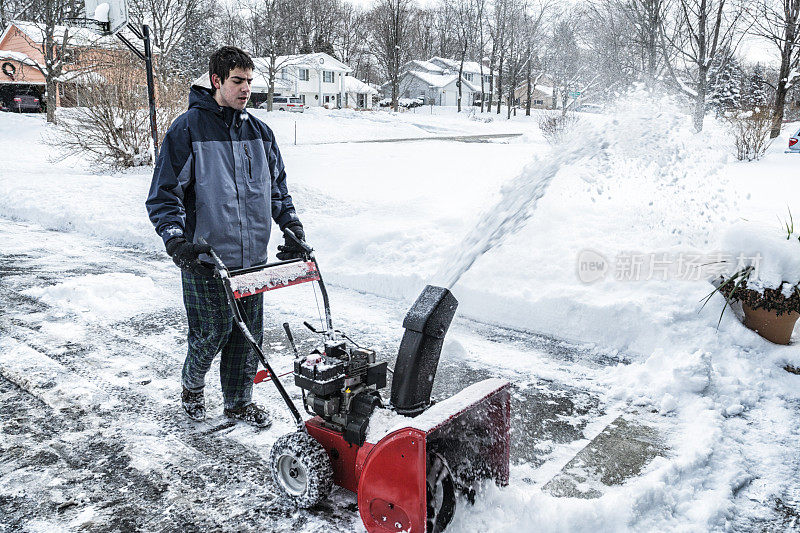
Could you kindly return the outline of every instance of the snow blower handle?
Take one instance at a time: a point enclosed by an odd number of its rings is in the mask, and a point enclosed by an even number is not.
[[[264,367],[272,377],[272,381],[283,399],[294,418],[299,431],[305,431],[305,424],[297,408],[278,378],[278,374],[274,371],[265,356],[259,344],[249,330],[243,317],[242,312],[236,299],[231,284],[230,275],[227,268],[213,249],[209,246],[210,249],[209,254],[216,264],[218,274],[222,281],[229,305],[234,317],[234,321],[238,327],[258,356],[260,361]],[[198,237],[198,244],[209,245],[203,237]]]
[[[298,238],[294,232],[288,227],[283,229],[283,233],[287,240],[290,240],[300,247],[309,257],[313,257],[313,248],[309,246],[306,242]]]

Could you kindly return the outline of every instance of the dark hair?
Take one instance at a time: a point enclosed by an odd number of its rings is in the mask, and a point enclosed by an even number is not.
[[[224,46],[215,51],[210,57],[209,68],[209,80],[211,84],[212,91],[216,91],[211,78],[213,74],[217,74],[223,84],[229,75],[231,70],[237,68],[254,70],[254,64],[249,54],[243,50],[232,46]]]

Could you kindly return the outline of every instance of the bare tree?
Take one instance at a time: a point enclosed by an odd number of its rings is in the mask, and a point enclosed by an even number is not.
[[[640,76],[652,87],[659,78],[663,69],[663,60],[664,54],[661,48],[662,44],[660,37],[664,20],[667,14],[670,0],[623,0],[619,3],[622,13],[626,16],[633,31],[630,37],[635,46],[636,54],[638,56]]]
[[[798,69],[800,61],[800,0],[761,0],[751,8],[752,25],[751,33],[767,39],[777,47],[781,56],[781,60],[775,92],[770,138],[775,138],[780,135],[785,108],[787,93],[795,84],[798,74]]]
[[[148,111],[142,104],[141,92],[144,75],[141,63],[136,57],[119,58],[113,68],[104,69],[103,78],[87,85],[85,92],[86,105],[68,110],[64,115],[59,125],[60,135],[52,136],[51,141],[61,151],[61,158],[75,155],[92,160],[99,167],[116,169],[147,164],[151,162],[150,145],[150,126]],[[157,116],[158,120],[158,130],[163,138],[170,124],[185,108],[185,80],[173,79],[166,84],[161,84],[159,88],[163,95]]]
[[[47,121],[56,124],[56,109],[58,85],[59,80],[65,71],[65,65],[73,57],[71,28],[62,25],[68,18],[76,17],[83,8],[83,3],[75,0],[42,0],[33,6],[33,15],[36,22],[34,31],[37,35],[30,36],[22,34],[31,46],[39,50],[43,58],[43,64],[38,64],[34,67],[40,71],[45,79],[47,106]]]
[[[458,91],[457,100],[457,110],[461,113],[462,105],[463,73],[464,65],[470,45],[474,44],[477,24],[477,9],[474,0],[454,0],[451,11],[454,15],[454,23],[457,40],[457,57],[459,64],[458,77],[456,83]]]
[[[393,111],[398,112],[398,104],[400,73],[400,67],[408,60],[410,51],[412,5],[411,0],[378,0],[371,12],[371,24],[374,52],[377,60],[383,70],[387,80],[391,87],[391,99]]]
[[[290,35],[295,34],[295,28],[288,4],[283,0],[258,0],[250,8],[250,15],[248,19],[248,27],[250,31],[250,40],[253,54],[259,58],[263,58],[264,62],[257,65],[266,71],[266,76],[268,85],[267,100],[267,110],[272,110],[276,81],[279,73],[284,69],[288,60]]]
[[[132,21],[137,25],[148,24],[151,29],[151,34],[155,45],[158,49],[160,60],[155,63],[156,74],[161,81],[166,81],[174,71],[176,66],[171,59],[185,38],[192,21],[201,16],[204,8],[201,0],[132,0],[129,4],[129,13]]]
[[[487,0],[475,0],[476,4],[476,31],[478,43],[478,48],[476,52],[476,56],[479,64],[480,72],[480,87],[481,91],[480,98],[480,106],[481,112],[484,112],[485,106],[485,97],[486,91],[485,85],[486,77],[484,73],[485,65],[485,54],[487,34],[486,30],[485,19],[486,6]]]
[[[706,99],[709,83],[709,72],[712,64],[722,50],[733,50],[737,48],[743,34],[737,34],[737,27],[741,21],[743,13],[742,6],[727,0],[677,0],[675,22],[676,32],[670,37],[663,25],[661,35],[665,42],[676,54],[675,60],[666,62],[669,72],[680,88],[694,99],[694,126],[697,131],[702,131],[706,109]],[[693,87],[689,87],[682,78],[680,70],[686,71],[692,78]]]
[[[456,27],[453,22],[456,17],[454,10],[454,3],[446,1],[440,1],[435,8],[433,20],[438,40],[438,45],[436,55],[446,58],[454,57],[458,49],[458,37],[456,31]]]
[[[506,66],[507,92],[506,98],[507,104],[507,118],[511,118],[512,110],[515,105],[515,92],[520,75],[522,70],[525,66],[529,57],[526,53],[527,46],[524,41],[526,29],[528,4],[524,3],[522,4],[513,4],[510,8],[508,30],[508,45]]]
[[[234,4],[222,2],[219,15],[217,29],[220,42],[226,45],[235,46],[243,49],[248,48],[248,33],[241,30],[246,26],[246,19],[247,11]]]
[[[508,15],[512,0],[495,0],[492,14],[488,24],[492,43],[490,58],[490,94],[488,106],[491,110],[495,88],[497,91],[497,114],[499,114],[502,100],[502,73],[508,44],[506,36],[506,32],[509,21]],[[495,74],[496,70],[498,75],[495,84]]]
[[[539,51],[544,24],[544,20],[545,14],[550,10],[550,4],[546,2],[541,4],[537,8],[526,11],[523,17],[523,37],[525,49],[524,57],[525,59],[524,64],[526,84],[526,116],[530,116],[531,102],[533,88],[535,84],[533,77],[534,68],[539,68]],[[542,76],[540,72],[536,77],[537,81]]]
[[[560,100],[562,113],[566,115],[570,94],[579,90],[582,68],[581,51],[579,47],[575,30],[579,27],[576,13],[563,13],[553,22],[546,52],[543,56],[545,69],[553,80],[554,100],[554,107]]]

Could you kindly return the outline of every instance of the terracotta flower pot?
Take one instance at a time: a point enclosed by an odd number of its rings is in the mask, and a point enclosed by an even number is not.
[[[762,308],[754,309],[742,301],[742,306],[745,316],[744,324],[749,328],[755,331],[764,338],[776,344],[788,345],[790,341],[795,324],[800,317],[800,313],[793,311],[779,316],[773,311],[768,311]]]

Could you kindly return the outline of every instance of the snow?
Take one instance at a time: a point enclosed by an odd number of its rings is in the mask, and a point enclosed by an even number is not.
[[[454,396],[436,403],[417,417],[406,417],[388,409],[378,409],[370,419],[366,437],[367,442],[376,443],[390,433],[406,428],[413,428],[427,433],[432,431],[451,418],[492,393],[509,384],[506,380],[495,378],[490,378],[467,387]]]
[[[750,529],[771,515],[776,498],[795,506],[797,498],[800,377],[782,369],[787,363],[800,368],[797,329],[790,346],[774,346],[743,326],[735,311],[718,320],[725,300],[716,294],[702,310],[700,301],[714,289],[704,277],[690,278],[678,268],[682,258],[740,251],[762,253],[765,283],[796,276],[798,255],[782,241],[776,216],[800,212],[800,189],[794,157],[782,154],[792,123],[759,162],[735,162],[726,126],[709,117],[704,132],[694,133],[691,117],[667,98],[652,102],[637,94],[603,115],[584,116],[575,134],[555,148],[545,143],[532,116],[481,123],[447,110],[396,113],[310,110],[299,117],[253,110],[275,130],[286,164],[289,186],[327,283],[369,298],[370,306],[351,304],[349,318],[369,329],[386,332],[390,325],[371,305],[406,310],[425,285],[435,280],[452,285],[462,326],[449,334],[441,359],[525,384],[535,378],[594,392],[609,416],[628,412],[657,428],[670,452],[653,460],[639,475],[591,500],[553,497],[539,489],[590,437],[571,443],[537,442],[554,450],[541,467],[527,462],[513,465],[510,487],[485,486],[475,505],[457,512],[453,531],[609,531]],[[56,134],[39,117],[4,115],[0,124],[0,217],[69,232],[125,249],[149,253],[164,264],[159,275],[139,271],[76,275],[29,286],[24,293],[51,306],[37,323],[54,322],[36,333],[54,343],[70,338],[70,322],[76,339],[89,335],[96,324],[108,324],[163,305],[180,310],[180,290],[162,245],[146,217],[143,205],[150,179],[146,169],[105,176],[78,159],[51,163],[52,149],[41,137]],[[542,334],[624,362],[602,366],[558,366],[544,357],[476,333],[487,324],[503,328],[512,339]],[[5,338],[0,345],[0,373],[47,395],[46,357]],[[507,142],[418,141],[405,143],[349,143],[344,141],[517,132],[522,136]],[[602,278],[582,282],[578,260],[587,251],[604,265]],[[160,381],[153,401],[178,392],[176,369]],[[371,423],[370,440],[398,422],[381,410]],[[725,234],[741,219],[775,230]],[[64,365],[53,369],[67,383],[86,385]],[[72,399],[67,388],[57,388],[50,399],[56,406]],[[148,349],[162,348],[171,337],[154,335],[146,340]],[[95,254],[89,250],[63,249],[65,261]],[[280,419],[266,441],[292,426]],[[293,305],[275,298],[269,305],[277,312]],[[120,369],[100,367],[111,384]],[[171,346],[172,366],[179,368],[180,351]],[[151,440],[128,446],[140,455]],[[245,441],[253,435],[237,429],[233,438]],[[125,369],[135,374],[149,359]]]
[[[254,294],[259,291],[269,290],[285,286],[297,281],[300,278],[316,272],[312,264],[304,262],[297,262],[284,265],[278,265],[252,272],[237,274],[230,277],[232,290],[241,294]]]
[[[378,91],[367,84],[363,82],[352,76],[345,76],[345,91],[351,93],[357,93],[371,95],[377,95]]]
[[[70,27],[62,25],[55,25],[53,37],[56,41],[61,41],[67,32],[71,43],[83,46],[103,46],[109,48],[120,48],[121,46],[117,40],[112,36],[102,36],[91,29],[79,27]],[[15,20],[11,22],[22,31],[35,43],[39,44],[44,40],[45,30],[43,25],[33,22],[19,20]]]
[[[129,318],[141,312],[142,308],[156,309],[166,306],[170,297],[155,286],[152,279],[128,273],[107,273],[96,275],[88,275],[71,279],[55,285],[43,287],[33,287],[23,292],[38,299],[51,306],[59,309],[66,314],[74,314],[86,321],[113,322]]]
[[[755,222],[739,221],[726,231],[723,241],[723,248],[734,258],[742,258],[736,262],[732,261],[727,271],[729,275],[748,266],[752,266],[754,271],[748,280],[748,287],[756,290],[766,288],[778,289],[785,281],[784,290],[789,292],[786,297],[791,295],[792,288],[800,282],[800,234],[795,232],[788,234],[788,230],[779,226],[777,222],[769,224]],[[791,225],[787,214],[786,224]]]
[[[23,64],[31,66],[38,67],[38,64],[27,55],[21,52],[14,51],[8,50],[0,50],[0,59],[4,60],[9,59],[19,62]]]

